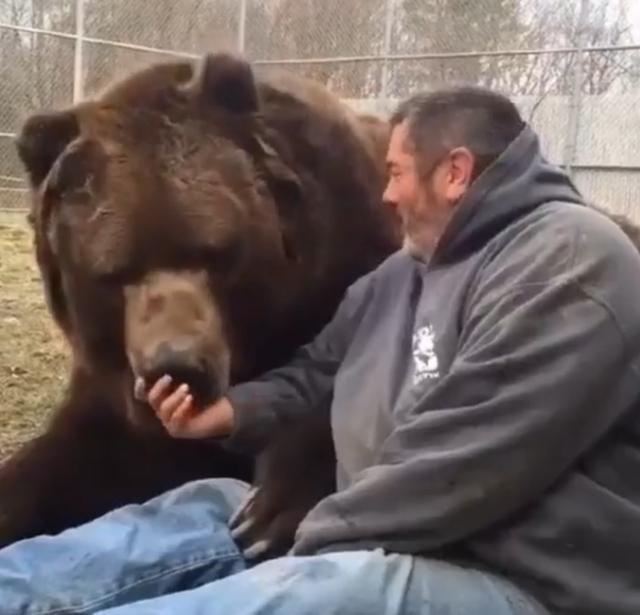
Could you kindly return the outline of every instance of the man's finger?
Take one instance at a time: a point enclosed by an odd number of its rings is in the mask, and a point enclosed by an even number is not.
[[[193,396],[189,394],[187,394],[183,401],[180,404],[173,414],[169,419],[172,425],[179,425],[183,423],[191,411],[192,410]]]
[[[146,385],[144,379],[140,377],[136,377],[134,384],[134,398],[140,401],[147,401]]]
[[[159,405],[160,401],[166,393],[171,383],[171,377],[168,375],[164,375],[153,385],[148,394],[147,398],[150,404],[155,408]]]
[[[182,384],[174,391],[160,404],[159,413],[161,420],[166,424],[170,422],[173,415],[176,410],[181,404],[188,393],[188,385]]]

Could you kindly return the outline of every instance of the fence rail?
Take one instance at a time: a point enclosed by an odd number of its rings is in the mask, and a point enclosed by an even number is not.
[[[457,83],[476,83],[507,92],[539,131],[552,160],[564,166],[590,199],[640,220],[640,209],[635,202],[640,190],[640,150],[634,137],[640,124],[640,3],[633,0],[517,0],[477,0],[473,3],[454,0],[265,0],[35,0],[0,0],[0,77],[4,85],[0,93],[0,209],[25,208],[27,189],[13,142],[22,120],[38,108],[64,106],[92,95],[111,80],[143,64],[168,57],[197,58],[206,50],[229,49],[244,53],[259,68],[282,66],[321,80],[351,104],[368,111],[387,113],[400,99],[418,89],[431,89]]]

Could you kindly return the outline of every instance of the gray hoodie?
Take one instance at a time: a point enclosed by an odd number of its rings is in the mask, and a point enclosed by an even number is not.
[[[310,412],[333,393],[331,416],[337,459],[337,492],[319,503],[300,524],[294,548],[295,554],[377,547],[393,552],[433,555],[450,552],[477,566],[508,576],[554,612],[587,615],[640,614],[640,254],[615,224],[585,204],[566,175],[542,159],[536,134],[527,126],[498,160],[476,180],[461,203],[428,264],[419,263],[401,250],[350,288],[331,323],[286,366],[231,390],[229,397],[237,412],[233,443],[262,440],[292,414]]]

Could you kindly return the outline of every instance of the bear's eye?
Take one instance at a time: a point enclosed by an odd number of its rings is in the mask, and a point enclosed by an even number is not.
[[[237,245],[230,245],[220,246],[208,245],[200,248],[193,258],[198,262],[193,264],[199,267],[204,267],[222,275],[229,273],[236,267],[239,257],[239,249]]]
[[[140,278],[140,274],[132,268],[119,268],[108,271],[98,272],[94,277],[99,284],[112,287],[121,287],[129,285],[133,283]]]

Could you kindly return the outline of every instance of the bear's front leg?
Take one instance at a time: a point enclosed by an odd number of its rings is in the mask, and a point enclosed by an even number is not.
[[[261,560],[284,555],[293,545],[295,533],[300,523],[309,511],[322,499],[335,491],[336,461],[328,413],[320,412],[315,416],[305,419],[289,428],[273,440],[258,457],[254,487],[246,503],[233,517],[231,522],[232,536],[241,545],[246,559]]]
[[[67,400],[55,412],[51,422],[42,435],[26,443],[0,467],[0,548],[21,539],[43,534],[51,535],[91,520],[116,508],[132,503],[140,503],[191,480],[213,477],[231,477],[249,481],[252,475],[253,463],[251,459],[232,454],[211,443],[173,439],[160,430],[155,434],[138,432],[126,422],[125,414],[102,394],[97,386],[78,386],[77,379],[72,381]]]

